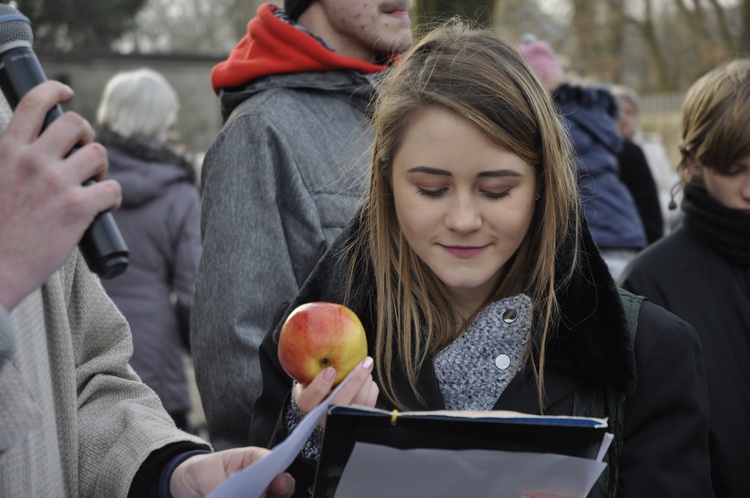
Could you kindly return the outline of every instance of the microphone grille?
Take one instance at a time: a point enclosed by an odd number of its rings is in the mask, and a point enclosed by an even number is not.
[[[33,44],[33,33],[29,19],[22,14],[17,9],[5,4],[0,4],[0,47],[12,42],[28,42],[30,45]]]

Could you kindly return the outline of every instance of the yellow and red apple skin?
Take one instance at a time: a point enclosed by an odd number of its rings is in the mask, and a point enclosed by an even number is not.
[[[337,371],[334,386],[339,384],[357,364],[367,357],[367,339],[362,323],[352,310],[342,304],[323,302],[311,302],[299,306],[289,315],[281,329],[278,345],[279,361],[286,372],[300,384],[308,385],[318,373],[331,365]]]

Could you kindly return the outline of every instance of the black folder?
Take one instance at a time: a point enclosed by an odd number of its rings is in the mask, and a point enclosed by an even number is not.
[[[454,412],[442,411],[420,412],[390,412],[377,409],[333,405],[329,408],[321,455],[319,460],[313,498],[324,498],[333,497],[347,462],[357,442],[376,444],[399,449],[426,448],[430,449],[461,450],[470,449],[516,451],[535,453],[549,453],[593,459],[597,457],[607,426],[605,419],[577,417],[538,416],[512,412]]]

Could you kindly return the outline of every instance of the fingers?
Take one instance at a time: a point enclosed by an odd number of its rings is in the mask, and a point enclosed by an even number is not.
[[[235,461],[231,463],[225,463],[226,475],[229,476],[259,461],[272,452],[268,449],[260,447],[246,447],[227,450],[223,453],[236,452],[242,455],[242,459],[241,464]],[[293,477],[287,473],[277,475],[270,484],[265,495],[266,498],[288,498],[293,494],[295,487],[295,481]]]
[[[93,178],[98,181],[104,180],[108,171],[108,155],[106,149],[100,143],[91,143],[77,149],[66,159],[62,163],[62,167],[61,174],[68,175],[68,180],[73,184],[82,184],[88,179]]]
[[[372,377],[373,361],[371,357],[367,357],[355,367],[349,381],[337,394],[331,403],[343,405],[359,405],[374,406],[378,396],[379,390]],[[301,413],[306,414],[322,402],[331,391],[335,379],[336,373],[333,368],[329,367],[319,373],[308,386],[297,385],[293,394],[296,403]]]
[[[292,496],[295,488],[295,481],[291,474],[285,473],[276,477],[271,483],[266,494],[266,498],[288,498]]]
[[[92,126],[88,121],[78,114],[73,112],[66,112],[55,120],[39,135],[37,140],[40,146],[49,151],[55,151],[55,155],[61,158],[65,157],[75,146],[83,146],[92,142],[95,137],[95,132]]]
[[[353,376],[349,382],[337,395],[331,403],[344,405],[357,404],[365,404],[369,398],[371,389],[377,388],[372,377],[373,359],[369,356],[355,367]]]
[[[295,389],[295,400],[299,409],[302,414],[306,414],[317,406],[330,392],[334,383],[336,375],[335,369],[331,367],[327,367],[319,373],[308,386],[297,385]]]
[[[31,89],[20,101],[14,111],[14,116],[9,124],[5,135],[14,140],[30,143],[34,141],[39,135],[45,119],[47,112],[60,102],[65,102],[71,99],[74,94],[71,88],[61,83],[54,81],[46,81]]]

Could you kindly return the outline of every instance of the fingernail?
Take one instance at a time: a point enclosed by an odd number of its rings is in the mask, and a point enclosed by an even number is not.
[[[327,367],[324,372],[323,376],[324,380],[329,381],[331,381],[335,379],[336,373],[335,369],[332,367]]]
[[[372,358],[368,356],[364,361],[363,364],[363,368],[367,369],[368,370],[372,367],[373,363],[373,359]]]

